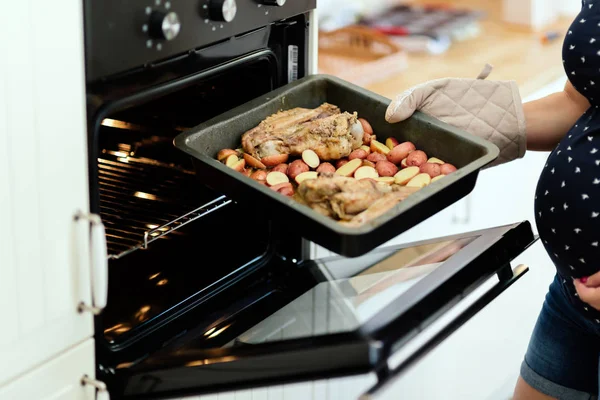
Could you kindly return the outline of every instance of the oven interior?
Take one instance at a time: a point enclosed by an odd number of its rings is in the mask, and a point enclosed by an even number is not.
[[[109,293],[107,306],[97,320],[97,336],[104,350],[115,352],[130,347],[144,347],[144,338],[156,341],[159,336],[157,331],[164,331],[164,338],[170,338],[179,327],[172,320],[215,297],[232,285],[238,283],[266,265],[276,252],[284,251],[273,238],[277,236],[269,221],[254,217],[251,212],[203,185],[201,176],[196,175],[189,157],[173,146],[173,138],[184,129],[194,126],[236,106],[274,89],[279,83],[272,66],[278,62],[272,57],[254,57],[249,61],[193,81],[172,92],[107,115],[98,127],[98,175],[99,211],[105,227],[109,257]],[[302,239],[291,239],[296,244]],[[230,303],[237,300],[229,296]]]

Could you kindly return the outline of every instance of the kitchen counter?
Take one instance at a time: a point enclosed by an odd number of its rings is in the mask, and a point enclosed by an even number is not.
[[[433,79],[447,77],[456,77],[475,78],[487,62],[494,66],[494,70],[488,79],[501,80],[517,80],[522,96],[526,97],[564,76],[561,54],[562,46],[562,39],[573,19],[563,17],[543,31],[556,30],[559,34],[558,38],[547,44],[543,44],[540,39],[541,32],[535,32],[525,27],[513,26],[502,21],[502,0],[481,1],[477,0],[454,0],[450,3],[455,6],[483,10],[487,15],[480,21],[481,33],[477,38],[453,43],[446,53],[438,55],[419,54],[410,54],[408,60],[408,69],[402,73],[385,80],[367,85],[366,88],[390,98],[412,86]],[[408,2],[414,4],[447,4],[442,0],[416,0]]]

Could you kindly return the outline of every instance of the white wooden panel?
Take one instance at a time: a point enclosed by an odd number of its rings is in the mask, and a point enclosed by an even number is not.
[[[13,208],[12,187],[11,183],[12,169],[8,159],[9,149],[8,125],[7,116],[8,99],[5,81],[6,67],[4,62],[0,62],[0,219],[3,223],[0,232],[0,270],[2,274],[0,281],[0,304],[4,327],[0,331],[0,343],[10,343],[18,337],[19,325],[17,299],[17,268],[14,249],[14,243],[13,226],[14,222],[12,212]],[[4,25],[0,24],[0,35],[5,37]],[[4,49],[0,46],[0,50],[4,54]]]
[[[85,224],[74,225],[73,216],[77,210],[88,211],[87,154],[86,139],[82,1],[58,0],[50,2],[31,0],[11,3],[10,18],[0,25],[0,50],[3,55],[0,70],[0,198],[0,215],[4,224],[0,239],[1,260],[0,265],[0,309],[5,327],[0,334],[0,385],[93,335],[92,315],[77,313],[77,303],[89,300],[89,272]]]
[[[17,296],[15,300],[21,316],[17,326],[19,335],[27,335],[44,324],[44,270],[41,262],[40,245],[40,232],[37,228],[39,221],[38,153],[38,136],[35,127],[35,112],[33,106],[34,83],[33,74],[34,55],[32,49],[32,34],[25,21],[31,21],[31,8],[35,6],[24,0],[11,9],[11,17],[3,24],[6,31],[1,35],[6,38],[19,40],[6,40],[7,56],[2,60],[5,64],[5,85],[7,100],[8,160],[11,166],[10,171],[11,193],[13,202],[13,223],[11,229],[14,239],[17,267]]]
[[[82,386],[80,382],[84,375],[95,377],[94,346],[94,339],[90,339],[75,348],[56,358],[6,386],[0,388],[0,400],[95,400],[95,390],[89,386]]]

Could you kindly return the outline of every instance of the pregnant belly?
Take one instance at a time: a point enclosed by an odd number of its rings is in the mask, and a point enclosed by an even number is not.
[[[579,277],[588,276],[600,270],[600,129],[599,124],[592,124],[590,118],[582,118],[550,155],[538,183],[535,200],[535,216],[540,237],[549,255],[562,275],[568,277]]]

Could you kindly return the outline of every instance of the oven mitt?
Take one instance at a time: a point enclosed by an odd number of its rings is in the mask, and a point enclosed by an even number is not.
[[[523,157],[526,150],[526,124],[521,97],[515,81],[495,81],[485,80],[493,68],[488,63],[476,79],[454,78],[446,78],[429,81],[413,87],[397,96],[387,109],[385,118],[391,124],[407,119],[417,110],[493,143],[500,149],[499,157],[486,167],[498,165]]]

